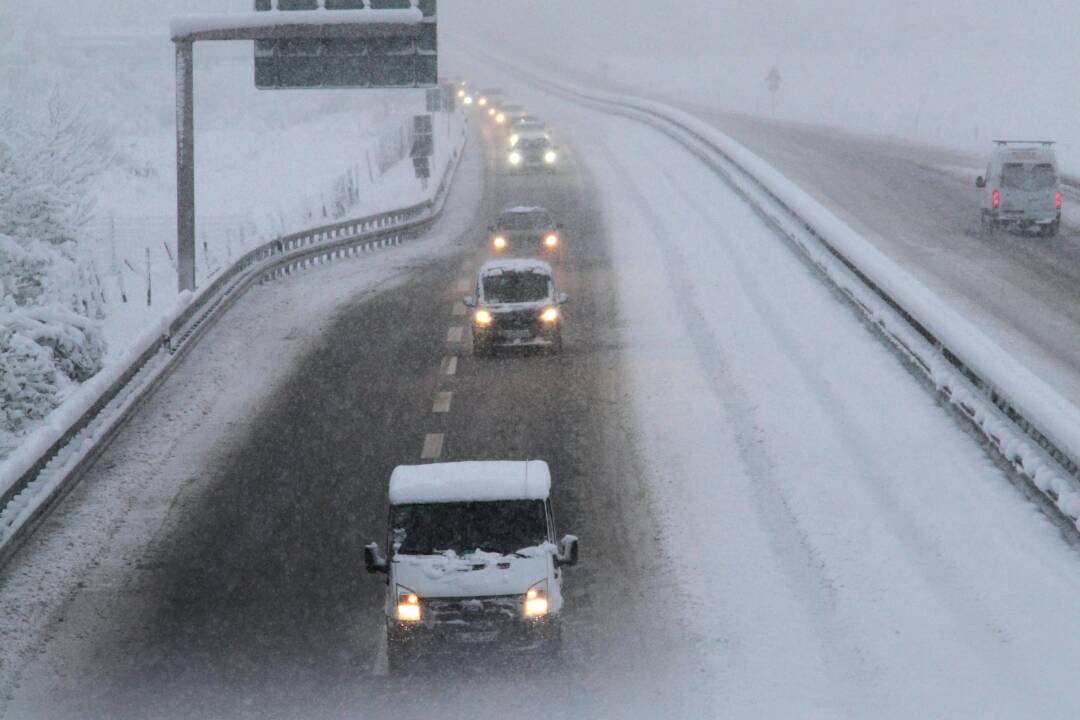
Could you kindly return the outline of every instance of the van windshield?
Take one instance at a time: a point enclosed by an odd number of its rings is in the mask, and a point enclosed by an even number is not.
[[[519,212],[507,213],[500,216],[498,224],[500,228],[510,230],[525,230],[543,228],[549,227],[552,224],[551,217],[546,211],[536,211],[534,212]]]
[[[415,504],[393,506],[391,513],[391,535],[393,544],[401,543],[396,551],[403,554],[430,555],[452,550],[461,555],[478,550],[511,555],[520,550],[541,545],[548,539],[544,500],[509,500],[498,501]]]
[[[503,272],[502,274],[483,277],[483,294],[485,302],[497,304],[504,303],[517,303],[542,301],[549,297],[549,285],[550,279],[547,275],[535,272]]]
[[[1054,188],[1056,184],[1056,176],[1053,165],[1048,163],[1041,163],[1033,165],[1026,165],[1022,163],[1005,163],[1002,168],[1002,187],[1011,189],[1026,190],[1045,190]]]

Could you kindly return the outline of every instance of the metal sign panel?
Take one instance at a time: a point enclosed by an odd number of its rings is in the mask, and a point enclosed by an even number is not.
[[[353,38],[332,37],[320,38],[289,38],[256,40],[254,54],[255,84],[258,89],[434,87],[438,82],[436,0],[421,0],[418,5],[424,21],[413,25],[398,25],[375,37]],[[397,10],[412,8],[411,0],[324,0],[325,12],[340,10]],[[320,0],[278,0],[278,12],[317,10]],[[271,0],[255,0],[255,11],[271,11]]]
[[[413,144],[411,150],[412,158],[427,157],[433,154],[433,127],[431,115],[414,115],[413,132]]]

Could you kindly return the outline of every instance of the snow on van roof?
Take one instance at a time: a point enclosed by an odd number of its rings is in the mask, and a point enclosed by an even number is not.
[[[473,461],[399,466],[394,469],[390,482],[390,503],[394,505],[424,503],[512,500],[521,499],[546,499],[550,493],[550,475],[547,463],[539,460],[524,461]]]
[[[515,258],[508,259],[492,260],[484,263],[480,268],[479,272],[481,276],[500,274],[504,272],[537,272],[551,276],[553,270],[548,262],[533,258]]]

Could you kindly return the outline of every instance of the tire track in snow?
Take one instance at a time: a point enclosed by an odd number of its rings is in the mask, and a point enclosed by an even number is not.
[[[824,563],[800,525],[775,471],[776,465],[770,439],[757,416],[757,408],[744,387],[735,381],[722,342],[706,327],[704,311],[685,295],[686,313],[681,317],[697,359],[711,381],[711,391],[718,404],[729,417],[731,426],[741,428],[734,439],[739,453],[739,461],[753,481],[749,483],[758,516],[784,574],[791,579],[792,592],[811,621],[805,624],[811,629],[824,656],[834,658],[826,670],[834,675],[837,686],[849,688],[864,708],[878,705],[870,693],[878,684],[877,677],[869,670],[879,665],[857,641],[849,620],[840,615],[838,594],[829,577],[823,571]],[[638,209],[658,243],[663,243],[669,234],[663,222],[652,209],[653,202],[632,179],[637,176],[618,160],[617,155],[605,141],[598,146],[612,166],[625,181],[625,187],[636,200]],[[674,287],[689,287],[687,269],[682,256],[665,251],[663,269]]]
[[[988,670],[997,674],[998,682],[1033,688],[1034,681],[1023,665],[1010,656],[1006,665],[1002,664],[1002,648],[1011,638],[1007,626],[981,599],[976,589],[965,581],[963,570],[950,560],[948,551],[924,530],[915,516],[903,508],[890,487],[904,480],[867,450],[868,443],[858,441],[852,432],[832,432],[832,440],[843,445],[845,458],[850,458],[861,470],[854,474],[862,480],[859,487],[870,499],[886,529],[907,551],[908,558],[936,558],[934,563],[912,561],[909,565],[963,633],[963,640],[982,660]],[[743,293],[752,300],[750,304],[761,326],[777,346],[784,349],[786,357],[808,357],[812,354],[798,338],[798,332],[793,328],[790,310],[778,302],[778,296],[763,289],[759,281],[760,267],[754,267],[745,244],[737,242],[718,242],[726,257],[738,269],[734,274]],[[792,360],[789,365],[812,391],[802,399],[819,408],[822,415],[837,419],[830,429],[859,428],[861,423],[837,396],[833,386],[815,367]],[[723,227],[716,210],[699,197],[700,190],[656,163],[673,188],[678,188],[684,201],[700,215],[709,219],[718,229]],[[679,266],[686,267],[677,246],[672,246],[669,251],[680,256]],[[987,469],[994,473],[1000,472],[987,457]],[[809,269],[801,255],[796,255],[801,265]]]

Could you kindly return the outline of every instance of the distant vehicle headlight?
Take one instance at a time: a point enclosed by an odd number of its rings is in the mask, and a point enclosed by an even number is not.
[[[546,616],[549,611],[549,605],[547,595],[547,580],[535,585],[529,589],[525,595],[524,604],[524,613],[526,617],[533,618]]]
[[[493,244],[496,249],[504,249],[507,245],[507,239],[503,236],[496,236],[493,240]]]
[[[517,165],[521,163],[522,159],[521,154],[515,151],[510,153],[508,158],[510,165]]]
[[[509,140],[509,144],[511,148],[515,147],[520,140],[520,136],[517,134],[511,134]]]
[[[496,122],[499,124],[504,124],[506,120],[505,113],[499,112],[495,117]]]
[[[496,112],[494,108],[492,107],[491,106],[488,110],[488,115],[490,116],[494,116]]]
[[[480,97],[478,101],[478,105],[482,107],[487,105],[488,101],[486,97]]]
[[[547,150],[544,155],[544,159],[545,163],[549,164],[553,164],[557,161],[557,156],[556,152],[552,150]]]
[[[403,622],[419,622],[421,619],[421,606],[419,598],[416,594],[409,590],[397,585],[398,594],[397,619]]]
[[[547,235],[544,239],[544,243],[547,248],[553,248],[557,246],[559,242],[559,239],[556,233],[552,233]]]
[[[459,89],[457,93],[457,97],[460,98],[464,98],[467,92],[463,89]]]
[[[469,105],[473,104],[473,99],[470,95],[466,95],[463,100],[464,105]]]
[[[555,307],[547,307],[541,315],[541,320],[547,323],[553,323],[559,319],[559,310]]]
[[[490,312],[484,309],[478,309],[474,315],[474,322],[478,325],[485,326],[491,324],[493,318]]]

